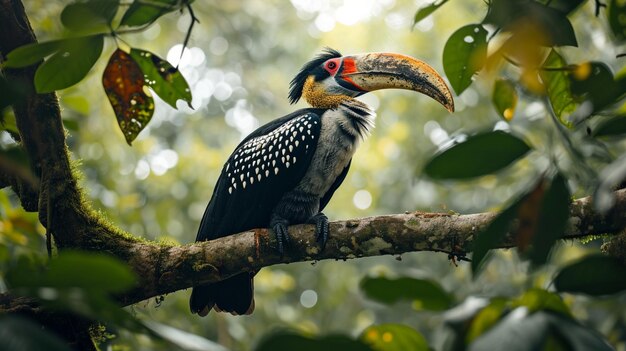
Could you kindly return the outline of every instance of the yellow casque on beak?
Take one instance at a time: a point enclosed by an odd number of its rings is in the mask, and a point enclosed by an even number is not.
[[[345,82],[364,92],[383,89],[403,89],[416,91],[424,94],[439,102],[450,112],[454,112],[454,103],[451,92],[442,77],[429,65],[424,62],[406,55],[391,53],[369,53],[367,54],[355,55],[344,57],[342,70],[339,78]]]

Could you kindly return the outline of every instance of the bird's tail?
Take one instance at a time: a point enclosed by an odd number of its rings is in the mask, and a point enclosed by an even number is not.
[[[231,277],[220,282],[204,285],[194,287],[190,299],[190,308],[192,312],[204,317],[213,309],[219,312],[228,312],[234,315],[240,315],[251,314],[254,310],[255,306],[253,288],[253,281],[254,273],[245,272]]]

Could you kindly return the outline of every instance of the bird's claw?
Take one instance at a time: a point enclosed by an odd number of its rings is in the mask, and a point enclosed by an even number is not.
[[[316,240],[321,243],[322,251],[325,247],[328,240],[329,234],[329,226],[328,217],[321,212],[313,216],[308,223],[315,224],[316,228]]]
[[[281,259],[284,255],[284,245],[290,243],[290,239],[287,227],[288,227],[288,221],[284,220],[279,220],[281,221],[276,221],[272,224],[272,228],[275,233],[278,245],[278,252],[280,253]]]

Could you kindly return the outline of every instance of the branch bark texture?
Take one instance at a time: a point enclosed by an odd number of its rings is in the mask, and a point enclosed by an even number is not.
[[[278,254],[274,235],[266,229],[258,229],[210,241],[181,246],[165,247],[147,243],[135,244],[130,262],[141,277],[141,286],[119,298],[125,304],[131,304],[150,297],[190,287],[195,284],[218,281],[243,271],[254,271],[273,264],[330,259],[346,259],[384,255],[399,255],[407,252],[424,251],[435,251],[448,252],[457,250],[454,245],[470,252],[472,242],[476,234],[484,230],[497,213],[485,213],[461,215],[455,214],[413,212],[332,222],[330,226],[331,232],[329,241],[323,251],[315,239],[314,225],[299,225],[288,228],[292,238],[291,244],[282,258]],[[601,215],[594,211],[590,198],[579,199],[572,203],[568,228],[564,238],[571,239],[607,233],[616,233],[626,226],[626,190],[621,190],[616,193],[616,207],[608,215]],[[515,246],[514,239],[509,237],[497,246],[506,248]]]

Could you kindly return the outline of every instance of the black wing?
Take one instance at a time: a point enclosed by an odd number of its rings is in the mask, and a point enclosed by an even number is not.
[[[268,226],[272,210],[284,194],[296,186],[307,171],[316,148],[321,128],[321,116],[323,109],[304,109],[271,122],[259,128],[242,141],[227,161],[224,166],[202,220],[196,240],[208,240],[236,233],[250,229]]]
[[[326,206],[327,205],[334,194],[334,193],[339,187],[342,183],[346,177],[350,167],[351,163],[351,158],[350,160],[342,172],[336,179],[333,183],[330,188],[324,195],[321,199],[320,202],[320,207],[319,211],[321,212]]]

